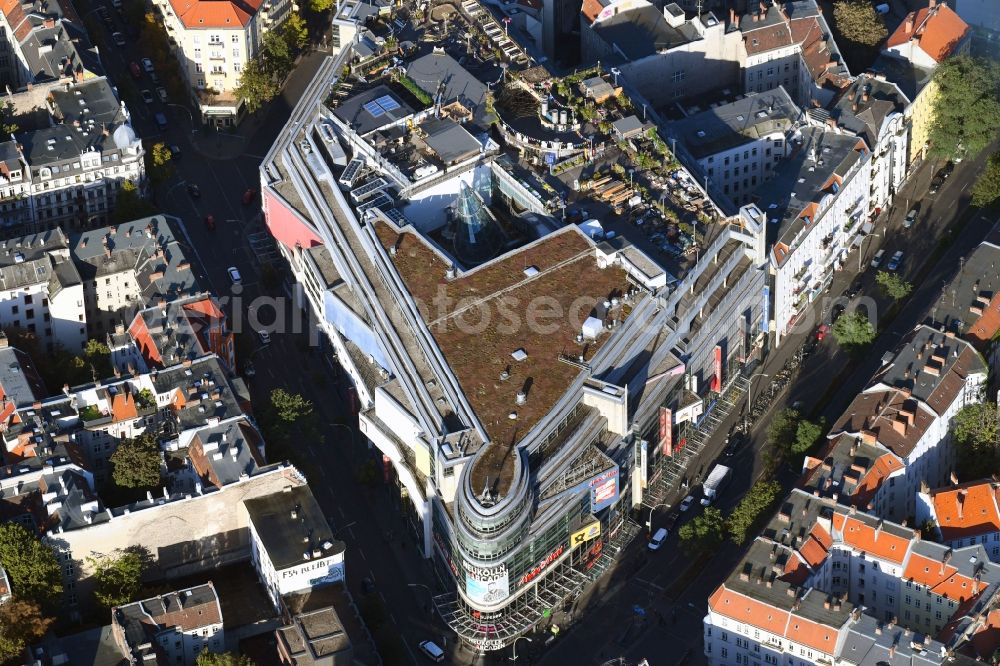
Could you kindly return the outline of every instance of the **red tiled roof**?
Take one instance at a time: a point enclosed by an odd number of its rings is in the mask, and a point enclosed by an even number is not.
[[[910,542],[909,540],[870,526],[866,523],[851,516],[834,513],[834,520],[835,526],[839,521],[843,542],[859,550],[884,560],[900,564],[904,561]]]
[[[112,401],[111,410],[113,421],[118,422],[137,418],[138,414],[134,399],[131,393],[118,393],[113,396]]]
[[[187,29],[235,28],[247,25],[262,3],[261,0],[170,0],[170,4],[176,16]]]
[[[597,18],[604,8],[600,1],[601,0],[583,0],[581,12],[588,22],[592,24]]]
[[[784,637],[795,642],[828,654],[834,654],[839,628],[826,626],[746,596],[720,585],[709,599],[709,607],[714,611],[729,618]]]
[[[917,42],[917,46],[938,63],[944,60],[954,49],[958,42],[962,40],[970,27],[949,7],[942,2],[933,9],[925,7],[909,14],[886,42],[886,48],[898,47],[914,38]]]
[[[903,468],[903,464],[895,455],[887,453],[877,459],[868,471],[859,481],[854,491],[853,495],[855,506],[866,507],[873,498],[884,481],[893,473]]]
[[[970,327],[966,334],[966,338],[974,345],[981,350],[995,337],[1000,329],[1000,293],[994,295],[989,304],[983,311],[983,313]]]
[[[956,487],[936,490],[931,493],[937,523],[942,535],[942,539],[946,541],[1000,531],[1000,507],[998,507],[998,494],[1000,487],[990,482],[977,482]]]
[[[985,583],[960,574],[956,568],[942,562],[914,553],[910,557],[904,572],[903,577],[928,587],[936,594],[955,601],[966,601],[979,594],[989,586]]]

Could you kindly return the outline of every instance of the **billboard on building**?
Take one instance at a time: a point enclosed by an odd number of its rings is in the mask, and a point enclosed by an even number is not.
[[[489,568],[476,567],[467,563],[463,563],[465,571],[465,578],[466,596],[472,602],[478,604],[494,604],[504,601],[509,595],[509,578],[507,568],[505,564]]]
[[[619,491],[618,478],[619,480],[619,470],[618,465],[597,476],[590,480],[589,484],[591,491],[591,513],[595,513],[611,505],[618,499]]]
[[[722,355],[722,349],[720,345],[716,345],[713,350],[714,364],[714,374],[710,389],[715,392],[721,391],[723,378]]]
[[[601,532],[601,526],[600,522],[595,520],[581,529],[573,533],[570,540],[571,547],[576,547],[600,536]]]
[[[643,439],[640,443],[640,455],[639,459],[640,471],[640,484],[643,489],[647,489],[648,473],[648,442]]]
[[[761,320],[761,333],[767,334],[769,330],[770,308],[770,287],[765,285],[763,288],[762,311]]]
[[[672,455],[673,450],[672,441],[672,433],[673,429],[672,416],[672,410],[666,407],[661,407],[659,411],[659,431],[660,447],[662,455],[668,456]]]

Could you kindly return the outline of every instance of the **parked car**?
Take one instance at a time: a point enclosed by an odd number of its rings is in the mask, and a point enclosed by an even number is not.
[[[162,87],[157,87],[156,92],[161,102],[165,103],[168,101],[168,97],[166,89]]]
[[[887,269],[890,271],[894,271],[898,270],[901,264],[903,257],[903,251],[899,250],[894,253],[890,259],[887,265]]]
[[[883,249],[881,249],[876,252],[870,264],[872,268],[879,268],[881,265],[886,251]]]
[[[151,92],[147,89],[140,90],[140,95],[144,103],[148,104],[152,104],[154,102],[154,98]]]
[[[905,220],[904,218],[903,227],[904,229],[908,229],[912,227],[915,223],[919,212],[919,208],[920,207],[916,206],[907,213]]]
[[[141,73],[142,71],[139,66],[136,62],[133,61],[129,63],[129,70],[132,77],[137,80],[141,78]]]
[[[844,297],[851,299],[855,297],[860,294],[863,288],[863,280],[859,275],[851,284],[848,289],[844,293]]]
[[[122,0],[112,0],[111,5],[116,9],[120,9],[124,6]]]
[[[684,512],[688,511],[691,506],[695,501],[695,497],[693,495],[689,495],[683,499],[679,506],[679,511]]]
[[[830,324],[835,323],[843,313],[846,308],[844,304],[838,302],[831,308],[830,315]]]
[[[205,223],[207,230],[214,231],[216,227],[214,217],[214,216],[210,214],[205,217]]]
[[[936,175],[932,180],[929,187],[928,193],[932,195],[937,194],[942,186],[943,186],[944,180],[940,175]]]
[[[155,71],[150,71],[149,74],[151,81],[156,85],[160,84],[160,80],[158,76]]]
[[[172,160],[179,160],[182,155],[182,150],[178,145],[172,144],[169,147],[169,152],[170,150]]]
[[[235,284],[241,283],[242,279],[239,270],[235,267],[229,267],[227,270],[229,276],[232,282]]]
[[[189,194],[192,198],[200,198],[201,194],[200,192],[200,188],[197,184],[193,183],[189,183],[187,186],[187,190]]]
[[[256,188],[247,188],[242,197],[242,201],[243,205],[248,205],[252,203],[258,192]]]
[[[121,32],[112,32],[112,40],[116,46],[122,47],[126,46],[126,40],[124,36]]]
[[[746,437],[742,432],[736,431],[727,437],[727,445],[725,451],[725,455],[729,457],[733,456],[742,446],[746,442]]]
[[[259,338],[262,345],[270,345],[271,339],[268,331],[264,330],[258,330],[257,333]]]
[[[955,167],[955,163],[951,161],[947,161],[943,167],[939,170],[937,175],[945,179],[949,177],[953,172]]]
[[[148,73],[154,73],[154,66],[150,58],[143,58],[141,61],[143,69]]]
[[[666,539],[669,533],[667,529],[663,528],[658,528],[648,543],[648,549],[652,551],[658,550]]]
[[[425,656],[437,663],[443,662],[445,657],[444,651],[433,642],[431,641],[424,641],[419,643],[418,647]]]
[[[165,114],[161,112],[157,112],[154,116],[158,128],[162,131],[166,129],[168,124]]]
[[[822,341],[828,334],[830,329],[829,325],[825,324],[821,324],[816,330],[815,337],[817,341]]]

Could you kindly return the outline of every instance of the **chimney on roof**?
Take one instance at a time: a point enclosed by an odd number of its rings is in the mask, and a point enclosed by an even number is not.
[[[737,26],[736,17],[736,12],[734,7],[730,7],[729,14],[729,22],[730,26]]]
[[[894,658],[895,650],[896,652],[896,647],[895,643],[889,647],[888,652],[888,656],[890,660]]]
[[[950,481],[953,486],[957,486],[959,483],[958,478],[956,473],[953,469],[950,473]]]
[[[928,6],[930,10],[934,10],[936,8],[937,0],[928,0]]]
[[[914,529],[913,532],[913,541],[920,541],[922,536],[921,531],[918,529]]]
[[[882,633],[882,627],[881,623],[877,623],[875,629],[875,634],[877,635],[881,635]]]
[[[956,494],[957,513],[959,519],[963,519],[964,507],[964,503],[967,491],[963,489]]]
[[[909,35],[913,33],[914,27],[914,14],[911,13],[906,19],[904,24],[904,28],[905,34]]]
[[[902,436],[906,436],[907,427],[907,423],[905,417],[896,416],[892,423],[893,430]]]

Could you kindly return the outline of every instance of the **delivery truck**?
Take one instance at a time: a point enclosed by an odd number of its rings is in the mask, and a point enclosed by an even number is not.
[[[700,503],[704,506],[708,506],[713,503],[724,488],[730,476],[730,468],[721,464],[717,464],[711,471],[703,485],[702,490],[704,496]]]

